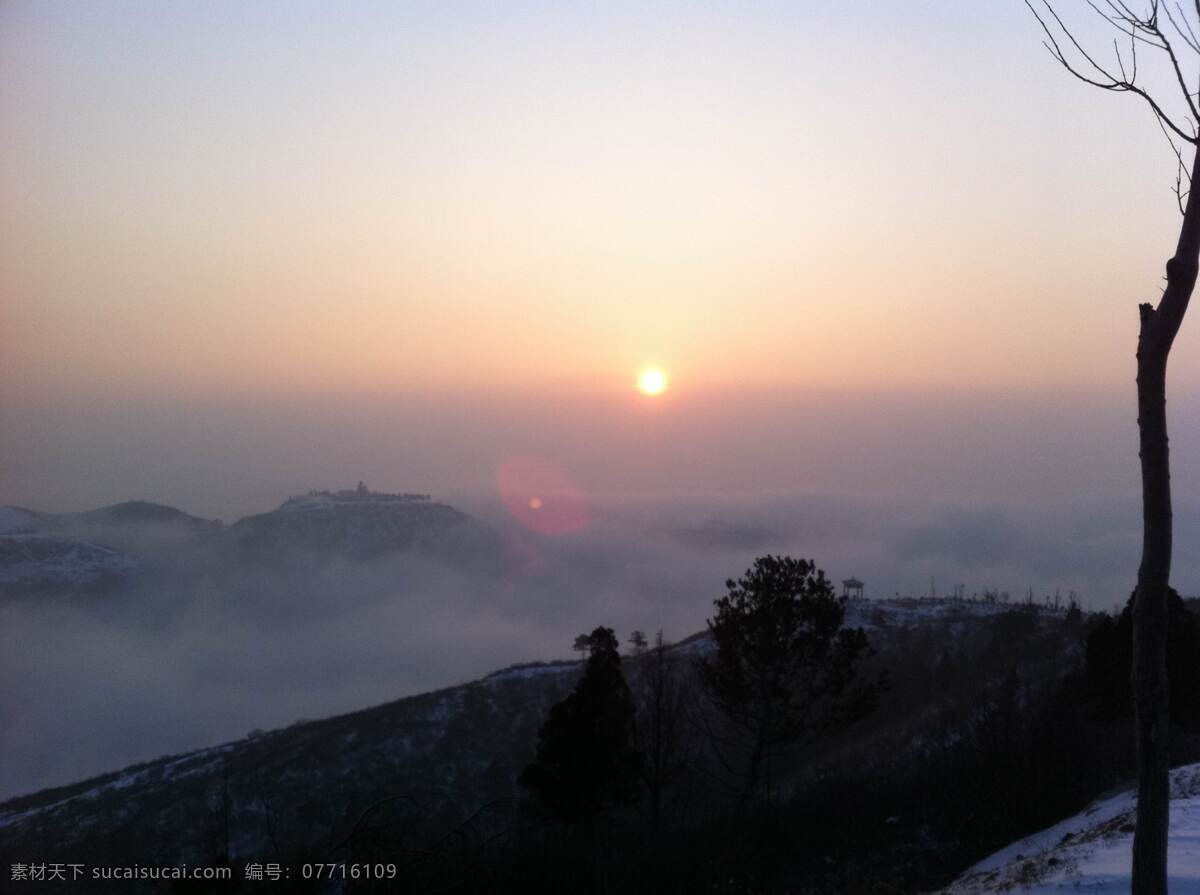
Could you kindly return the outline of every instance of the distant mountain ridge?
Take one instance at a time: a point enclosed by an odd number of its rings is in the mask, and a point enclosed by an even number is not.
[[[334,492],[318,491],[288,499],[274,511],[242,518],[228,528],[230,543],[244,555],[279,555],[288,551],[337,555],[359,559],[370,558],[422,546],[431,546],[440,536],[465,523],[470,517],[449,505],[435,502],[426,494],[393,494],[372,492],[360,482],[357,489]]]
[[[499,540],[472,517],[425,494],[372,492],[361,481],[355,490],[314,491],[287,499],[273,511],[244,517],[230,525],[198,517],[171,506],[144,500],[132,500],[77,513],[46,513],[22,507],[0,505],[0,597],[55,592],[93,592],[115,589],[153,567],[182,565],[201,551],[228,551],[231,560],[282,563],[333,558],[367,560],[410,551],[437,556],[453,554],[456,549],[496,550]]]
[[[201,530],[218,530],[224,527],[220,521],[203,519],[167,505],[140,500],[131,500],[60,518],[79,520],[90,524],[111,525],[176,525]]]

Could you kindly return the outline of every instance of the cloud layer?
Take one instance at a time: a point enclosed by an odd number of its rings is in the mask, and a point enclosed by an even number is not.
[[[448,555],[438,559],[405,554],[373,562],[308,561],[289,567],[232,566],[201,553],[126,592],[97,597],[5,601],[0,608],[0,796],[16,795],[148,758],[240,737],[249,731],[344,711],[464,681],[515,662],[567,657],[575,634],[606,623],[623,638],[636,628],[678,639],[700,630],[727,577],[739,575],[759,553],[784,552],[814,558],[835,581],[854,575],[866,582],[868,597],[916,594],[1008,590],[1014,599],[1075,591],[1091,607],[1108,609],[1128,595],[1136,568],[1139,532],[1136,504],[1098,501],[971,507],[915,501],[870,501],[810,495],[748,501],[701,499],[594,506],[589,527],[566,535],[547,536],[525,529],[498,505],[478,504],[473,510],[501,536],[503,559]],[[1185,553],[1178,558],[1176,580],[1186,593],[1200,580],[1200,563]],[[1179,510],[1180,529],[1195,532],[1200,519],[1194,506]],[[148,549],[160,556],[173,552],[159,542]]]

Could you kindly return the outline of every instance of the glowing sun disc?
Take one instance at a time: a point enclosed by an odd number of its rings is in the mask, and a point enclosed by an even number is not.
[[[637,388],[643,393],[649,396],[659,395],[667,388],[667,378],[664,371],[656,367],[647,367],[638,372]]]

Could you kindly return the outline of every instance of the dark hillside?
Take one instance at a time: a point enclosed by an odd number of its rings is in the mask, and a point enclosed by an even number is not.
[[[739,808],[732,785],[696,730],[691,733],[688,766],[666,785],[661,823],[648,828],[644,805],[613,818],[606,834],[624,857],[605,872],[631,891],[709,890],[718,863],[738,885],[757,891],[831,891],[855,880],[896,880],[904,892],[946,881],[978,855],[1060,811],[1072,810],[1125,770],[1125,743],[1066,704],[1084,652],[1082,620],[1039,607],[957,602],[852,602],[847,622],[866,628],[878,652],[872,661],[888,671],[892,686],[876,713],[835,738],[780,760],[777,789],[770,803]],[[0,806],[0,850],[5,860],[213,864],[228,859],[237,869],[247,862],[362,861],[400,854],[404,878],[417,887],[451,877],[456,891],[482,890],[484,877],[507,890],[562,891],[575,858],[591,860],[593,846],[567,839],[522,813],[515,779],[529,760],[547,710],[573,686],[580,665],[572,662],[511,668],[472,683],[321,721],[304,722],[197,752],[160,759],[81,783],[14,799]],[[685,679],[711,642],[699,635],[669,651]],[[648,656],[625,659],[626,674],[643,706]],[[693,721],[709,712],[695,700]]]

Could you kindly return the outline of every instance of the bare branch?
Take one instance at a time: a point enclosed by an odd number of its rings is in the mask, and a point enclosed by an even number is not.
[[[1131,83],[1136,82],[1137,72],[1137,45],[1134,41],[1133,38],[1136,33],[1136,29],[1131,28],[1130,34],[1131,36],[1132,72]]]
[[[1180,37],[1192,51],[1200,54],[1200,44],[1190,23],[1180,4],[1176,2],[1177,18],[1167,10],[1168,19]],[[1184,27],[1179,26],[1181,21]]]
[[[1183,159],[1182,152],[1161,120],[1156,115],[1155,120],[1168,143],[1177,161],[1176,175],[1173,190],[1177,200],[1177,205],[1181,214],[1185,214],[1185,205],[1186,199],[1192,188],[1192,182],[1191,175]],[[1183,180],[1186,176],[1187,180],[1187,190],[1183,189]]]
[[[1115,85],[1121,83],[1109,72],[1097,63],[1093,58],[1082,46],[1062,21],[1057,12],[1048,0],[1042,0],[1043,4],[1054,19],[1062,32],[1080,54],[1096,72]],[[1061,62],[1066,65],[1066,58],[1046,23],[1034,8],[1030,0],[1025,0],[1026,4],[1034,14],[1053,44]],[[1068,65],[1069,70],[1074,70]]]
[[[1184,97],[1194,120],[1200,119],[1200,112],[1188,88],[1178,59],[1171,44],[1164,34],[1156,28],[1154,32],[1163,42],[1163,46],[1169,58],[1176,76],[1177,82]],[[1170,20],[1169,8],[1167,14]]]
[[[1121,23],[1129,28],[1128,34],[1131,39],[1131,64],[1127,72],[1119,50],[1116,54],[1120,77],[1099,64],[1084,48],[1065,24],[1049,0],[1041,0],[1042,5],[1061,33],[1095,74],[1081,70],[1069,60],[1054,30],[1030,0],[1023,0],[1042,28],[1047,40],[1042,43],[1054,58],[1074,77],[1092,86],[1114,92],[1128,92],[1142,97],[1150,106],[1159,122],[1189,144],[1200,145],[1195,129],[1200,113],[1195,96],[1187,89],[1181,66],[1173,47],[1158,25],[1158,0],[1153,1],[1149,18],[1140,18],[1121,0],[1103,0],[1114,12],[1113,16],[1107,15],[1090,0],[1089,5],[1104,19],[1115,25]],[[1189,134],[1173,120],[1149,92],[1136,83],[1136,45],[1139,41],[1166,52],[1192,117],[1193,133]],[[1200,0],[1194,1],[1200,10]]]
[[[1111,24],[1124,35],[1129,37],[1133,41],[1139,42],[1160,50],[1164,49],[1161,42],[1145,35],[1154,33],[1145,29],[1141,19],[1132,18],[1119,10],[1110,0],[1104,0],[1115,12],[1111,14],[1107,13],[1099,7],[1091,0],[1084,1],[1095,11],[1097,15]],[[1146,30],[1146,34],[1140,33]]]
[[[1132,23],[1136,22],[1140,23],[1142,20],[1140,16],[1133,12],[1123,0],[1104,0],[1108,5],[1116,11],[1119,16],[1125,20]]]

